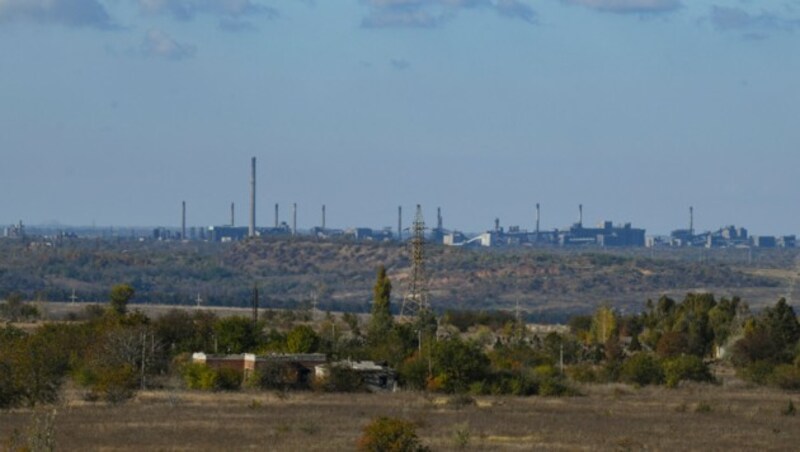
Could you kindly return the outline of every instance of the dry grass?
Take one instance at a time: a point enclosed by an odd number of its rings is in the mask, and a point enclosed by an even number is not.
[[[595,385],[582,388],[588,396],[562,399],[545,398],[481,397],[475,405],[456,407],[438,402],[439,398],[416,393],[387,394],[244,393],[144,392],[127,405],[111,406],[80,401],[77,393],[68,392],[56,418],[56,438],[60,450],[310,450],[353,450],[362,427],[375,416],[401,417],[415,422],[422,440],[436,450],[451,450],[463,445],[466,430],[468,450],[795,450],[800,440],[799,418],[780,414],[790,399],[800,405],[800,395],[764,389],[737,389],[701,385],[672,390],[661,388],[635,389],[620,385]],[[31,418],[27,410],[0,412],[0,439],[8,438],[14,428],[24,429]]]

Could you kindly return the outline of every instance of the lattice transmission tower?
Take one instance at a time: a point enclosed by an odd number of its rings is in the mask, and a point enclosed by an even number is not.
[[[418,317],[422,314],[428,312],[429,308],[428,298],[427,275],[425,265],[425,225],[421,206],[417,205],[415,217],[412,227],[412,236],[410,241],[411,265],[411,271],[408,292],[404,297],[401,312],[401,316],[406,319],[411,320]]]

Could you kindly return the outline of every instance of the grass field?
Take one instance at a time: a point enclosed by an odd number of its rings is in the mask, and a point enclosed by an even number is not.
[[[800,417],[782,414],[789,401],[800,407],[800,395],[766,389],[697,385],[678,389],[650,388],[639,389],[618,385],[595,385],[581,388],[585,396],[568,398],[478,397],[475,404],[454,404],[446,397],[415,393],[369,394],[267,393],[203,393],[180,391],[143,392],[127,404],[116,406],[82,401],[76,390],[67,390],[63,402],[56,408],[55,433],[58,450],[272,450],[276,451],[353,450],[362,427],[377,415],[399,417],[413,421],[423,442],[435,450],[550,450],[796,450],[800,440]],[[26,431],[34,413],[29,410],[0,411],[0,439],[9,438],[14,429]]]

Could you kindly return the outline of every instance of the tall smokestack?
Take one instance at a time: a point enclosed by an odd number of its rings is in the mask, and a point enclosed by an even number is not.
[[[235,226],[235,203],[232,202],[230,208],[230,213],[231,215],[230,220],[230,226],[233,227]]]
[[[540,205],[538,202],[536,205],[536,231],[537,239],[540,232]]]
[[[583,205],[581,204],[579,204],[579,226],[582,227],[583,225]]]
[[[322,226],[321,224],[322,230],[324,230],[326,229],[326,207],[324,203],[322,206]]]
[[[249,235],[251,237],[255,237],[256,233],[256,157],[252,157],[251,162],[251,187],[250,212]]]
[[[499,232],[500,230],[500,220],[501,219],[497,218],[495,220],[495,232]]]
[[[402,241],[402,235],[403,237],[402,230],[402,206],[398,206],[398,224],[397,233],[398,241]]]
[[[443,229],[443,220],[441,211],[441,207],[437,207],[437,229],[441,232]]]
[[[292,235],[296,235],[297,233],[297,204],[293,202],[293,214],[292,231]]]
[[[274,208],[275,212],[274,217],[275,215],[274,222],[274,227],[277,229],[279,226],[279,205],[280,204],[276,203]]]
[[[186,202],[182,200],[182,219],[181,234],[181,238],[182,240],[186,240]]]
[[[693,227],[694,219],[694,210],[692,205],[689,209],[690,213],[690,219],[689,232],[692,237],[694,234],[694,225]]]

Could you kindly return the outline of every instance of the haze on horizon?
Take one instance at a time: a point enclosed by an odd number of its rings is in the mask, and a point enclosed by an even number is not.
[[[694,205],[698,231],[735,223],[757,234],[799,234],[800,138],[800,0],[348,0],[341,2],[297,0],[0,0],[0,224],[52,222],[74,225],[179,225],[181,200],[188,204],[188,224],[226,224],[231,201],[237,203],[237,224],[246,225],[250,156],[258,157],[258,224],[271,225],[273,203],[280,203],[285,220],[294,201],[299,205],[298,227],[317,226],[321,204],[327,204],[329,226],[394,226],[397,206],[403,204],[409,222],[415,203],[423,204],[429,223],[441,205],[446,226],[474,232],[491,228],[496,216],[504,224],[533,228],[535,203],[542,203],[542,228],[564,227],[577,220],[577,204],[585,205],[585,222],[631,222],[655,235],[688,225],[688,206]]]

